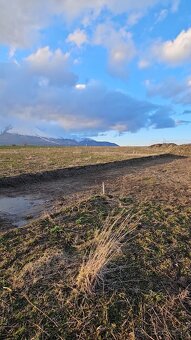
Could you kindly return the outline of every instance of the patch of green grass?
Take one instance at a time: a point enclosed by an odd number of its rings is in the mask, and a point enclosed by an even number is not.
[[[50,233],[53,234],[57,234],[61,233],[63,229],[59,226],[55,225],[57,226],[55,226],[50,229]]]

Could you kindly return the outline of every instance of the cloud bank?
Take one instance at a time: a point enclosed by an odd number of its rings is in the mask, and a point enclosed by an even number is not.
[[[172,41],[158,41],[153,44],[149,41],[149,46],[141,49],[135,43],[139,43],[135,28],[134,35],[129,31],[143,18],[151,7],[162,8],[156,19],[159,24],[171,13],[178,10],[180,0],[91,0],[0,0],[0,44],[9,48],[9,62],[0,64],[0,98],[1,102],[0,121],[0,126],[4,127],[10,123],[20,131],[43,131],[51,135],[67,135],[80,134],[91,136],[113,130],[119,133],[136,132],[143,128],[153,128],[158,129],[175,127],[177,123],[173,118],[175,114],[169,106],[154,104],[149,100],[141,100],[118,90],[112,90],[93,80],[83,81],[86,75],[84,70],[89,70],[90,66],[87,59],[81,59],[81,52],[92,50],[88,55],[92,58],[93,52],[98,56],[101,48],[105,49],[108,57],[107,66],[110,76],[102,74],[105,80],[110,82],[112,76],[124,81],[122,88],[126,88],[130,64],[138,72],[151,66],[153,61],[165,63],[169,65],[178,65],[189,61],[191,56],[191,29],[182,32]],[[178,101],[190,102],[190,84],[176,84],[173,80],[166,85],[147,83],[147,88],[150,95],[158,95]],[[59,28],[61,32],[53,38],[49,31]],[[83,60],[81,70],[78,64],[79,60]],[[73,71],[78,69],[82,79]],[[23,59],[22,55],[28,52],[29,56]],[[119,86],[114,83],[116,79],[111,82],[113,86]],[[53,47],[43,45],[42,41]],[[58,28],[54,23],[58,19]],[[136,84],[137,88],[140,88],[140,84]],[[25,51],[16,51],[21,48]],[[35,46],[41,46],[38,50]],[[14,60],[18,56],[18,61]]]
[[[21,121],[23,128],[30,126],[32,128],[49,125],[53,132],[57,129],[64,134],[77,134],[84,133],[87,135],[92,135],[111,130],[119,132],[136,132],[142,128],[149,127],[159,128],[174,127],[173,112],[168,108],[153,104],[149,102],[139,100],[117,90],[110,90],[92,80],[87,84],[82,84],[78,83],[78,78],[70,69],[70,57],[59,50],[51,51],[47,46],[40,49],[28,57],[19,65],[14,63],[4,64],[0,64],[0,99],[1,103],[0,122],[1,125],[11,123],[17,127]]]
[[[87,0],[27,0],[0,0],[0,43],[15,47],[28,47],[35,40],[42,29],[48,26],[54,16],[57,15],[62,16],[64,21],[71,22],[78,18],[79,18],[81,23],[85,22],[90,25],[93,22],[87,18],[97,18],[103,10],[107,10],[113,16],[124,13],[129,16],[133,12],[135,17],[136,11],[141,18],[141,12],[145,13],[150,8],[158,4],[161,4],[161,0],[125,0],[95,0],[91,1]],[[171,6],[172,10],[177,10],[179,1],[175,0],[163,0],[162,3],[166,6]]]

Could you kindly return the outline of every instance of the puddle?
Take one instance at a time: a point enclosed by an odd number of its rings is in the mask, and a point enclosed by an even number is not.
[[[15,197],[0,197],[0,215],[6,219],[8,217],[11,223],[16,226],[22,226],[26,224],[29,220],[34,218],[38,216],[43,210],[44,209],[45,201],[42,199],[38,199],[33,197],[29,195],[25,196]]]

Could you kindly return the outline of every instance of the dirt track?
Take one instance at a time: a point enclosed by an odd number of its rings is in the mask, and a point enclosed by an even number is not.
[[[43,212],[50,211],[61,205],[70,203],[93,194],[100,194],[102,189],[102,182],[104,181],[106,185],[106,194],[117,190],[116,186],[119,186],[124,177],[134,175],[138,178],[140,174],[154,167],[162,166],[169,163],[180,162],[182,157],[171,155],[160,155],[162,156],[149,157],[113,163],[59,170],[53,173],[47,173],[33,176],[27,175],[19,178],[12,178],[5,181],[0,181],[0,185],[5,187],[0,189],[0,228],[4,229],[10,226],[22,226],[28,221],[40,216]],[[15,187],[6,187],[6,181],[8,186],[16,184]],[[27,176],[29,180],[27,182]]]

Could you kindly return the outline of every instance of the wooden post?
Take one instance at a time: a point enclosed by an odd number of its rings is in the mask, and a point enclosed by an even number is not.
[[[102,183],[103,195],[105,195],[105,183],[103,181]]]

